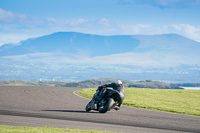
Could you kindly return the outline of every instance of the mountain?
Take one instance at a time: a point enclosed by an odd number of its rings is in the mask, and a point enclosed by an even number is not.
[[[0,52],[1,50],[0,56],[21,55],[33,53],[58,53],[77,54],[82,54],[87,55],[91,57],[107,55],[127,52],[131,52],[135,47],[139,45],[139,41],[131,36],[102,36],[96,35],[86,34],[71,32],[58,32],[53,34],[37,38],[29,39],[20,43],[20,45],[11,47],[11,44],[7,44],[0,47]],[[123,46],[126,45],[125,47]]]
[[[6,44],[0,47],[0,56],[11,56],[32,54],[41,53],[67,54],[63,57],[68,57],[75,56],[84,57],[85,58],[81,60],[76,61],[79,62],[85,62],[89,63],[96,62],[94,63],[117,64],[126,64],[142,66],[148,66],[148,65],[156,67],[164,65],[168,67],[183,64],[195,64],[200,65],[200,43],[186,38],[182,36],[175,34],[151,35],[127,35],[105,36],[87,34],[72,32],[58,32],[53,34],[44,36],[38,38],[34,38],[23,41],[21,41],[19,45]],[[87,60],[85,57],[91,57]]]
[[[175,81],[182,82],[184,81],[191,82],[195,81],[200,83],[200,43],[179,35],[175,34],[149,35],[121,35],[105,36],[88,34],[73,32],[58,32],[52,34],[36,38],[32,38],[22,41],[18,45],[8,44],[0,45],[0,80],[4,79],[41,80],[82,80],[94,78],[124,78],[130,80],[154,80]]]
[[[200,43],[176,34],[165,34],[161,35],[137,35],[131,36],[139,41],[139,45],[132,50],[134,51],[121,54],[107,56],[104,58],[100,58],[105,61],[113,58],[117,58],[121,60],[122,64],[129,64],[138,66],[149,67],[171,67],[183,65],[200,65],[200,51],[199,53],[200,47]]]

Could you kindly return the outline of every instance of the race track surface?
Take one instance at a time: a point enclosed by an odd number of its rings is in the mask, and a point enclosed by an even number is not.
[[[200,117],[191,116],[169,113],[162,112],[123,106],[121,108],[119,111],[111,110],[110,112],[103,114],[94,111],[92,112],[85,112],[85,107],[89,100],[85,98],[82,98],[72,93],[80,89],[76,88],[52,87],[12,87],[8,86],[4,87],[2,86],[0,89],[0,125],[28,126],[43,126],[58,127],[69,128],[86,129],[99,130],[112,131],[132,133],[164,133],[193,132],[200,133]]]

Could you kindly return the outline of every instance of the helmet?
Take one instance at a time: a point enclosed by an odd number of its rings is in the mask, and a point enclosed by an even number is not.
[[[117,80],[116,82],[115,80],[115,83],[120,84],[122,84],[122,81],[121,80]]]

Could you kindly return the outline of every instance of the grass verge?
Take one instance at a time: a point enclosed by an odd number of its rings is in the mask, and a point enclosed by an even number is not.
[[[3,133],[115,133],[113,132],[102,131],[86,130],[72,129],[64,128],[60,128],[44,127],[24,127],[12,126],[8,126],[0,125],[0,132]]]
[[[123,104],[123,105],[135,107],[161,111],[177,113],[189,115],[200,116],[200,90],[188,90],[168,89],[158,89],[138,88],[126,88],[125,91],[125,98]],[[88,98],[92,98],[93,94],[95,93],[96,89],[95,89],[89,88],[91,89],[84,89],[77,92],[80,95]]]

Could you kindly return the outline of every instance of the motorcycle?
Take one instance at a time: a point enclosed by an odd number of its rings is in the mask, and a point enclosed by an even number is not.
[[[119,110],[115,108],[118,104],[118,100],[120,96],[118,92],[117,91],[106,88],[105,88],[100,89],[102,90],[98,89],[97,90],[93,97],[91,101],[86,105],[85,109],[88,113],[91,110],[99,111],[99,113],[107,113],[105,112],[112,110],[110,109],[114,109]]]

